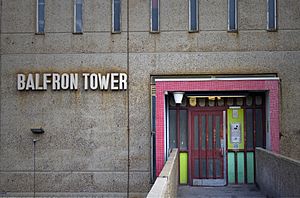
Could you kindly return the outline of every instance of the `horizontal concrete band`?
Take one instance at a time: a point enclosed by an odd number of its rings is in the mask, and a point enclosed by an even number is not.
[[[133,53],[144,52],[215,52],[238,51],[300,51],[300,37],[299,30],[284,30],[271,34],[263,30],[256,31],[242,31],[237,35],[232,35],[224,31],[205,31],[195,34],[191,34],[187,32],[162,32],[159,34],[150,34],[147,32],[130,32],[129,52]],[[105,33],[86,33],[82,35],[74,35],[70,33],[51,33],[43,35],[25,34],[2,34],[1,38],[2,54],[34,54],[45,53],[49,54],[54,53],[89,53],[93,52],[98,53],[126,53],[127,49],[127,34],[113,35],[109,32]]]
[[[56,193],[80,193],[84,192],[95,193],[101,192],[112,193],[123,193],[127,191],[128,173],[72,173],[35,173],[35,184],[34,181],[34,173],[4,173],[0,172],[0,192],[5,194],[10,193],[32,193],[35,188],[36,193],[49,193],[47,194]],[[146,172],[142,173],[130,173],[130,192],[140,193],[144,193],[148,191],[149,187],[149,173]]]
[[[256,148],[256,181],[262,192],[269,197],[300,197],[300,190],[297,186],[300,182],[300,161],[278,154],[272,152],[261,148]]]

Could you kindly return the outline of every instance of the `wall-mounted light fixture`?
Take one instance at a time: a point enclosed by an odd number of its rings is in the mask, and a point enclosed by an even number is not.
[[[44,128],[32,128],[31,131],[32,133],[37,134],[41,134],[45,132],[43,129]]]
[[[183,97],[184,93],[185,92],[173,92],[174,99],[176,104],[181,104],[182,102]]]

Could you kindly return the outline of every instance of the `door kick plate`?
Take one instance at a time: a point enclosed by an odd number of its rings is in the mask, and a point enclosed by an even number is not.
[[[193,179],[193,186],[224,186],[226,185],[226,181],[223,179]]]

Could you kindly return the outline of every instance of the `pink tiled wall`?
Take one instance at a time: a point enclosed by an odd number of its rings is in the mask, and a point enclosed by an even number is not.
[[[160,81],[156,82],[156,174],[159,175],[164,165],[164,142],[165,144],[164,135],[164,93],[167,91],[231,91],[252,90],[269,91],[270,113],[270,119],[271,149],[278,153],[279,151],[280,116],[279,85],[279,80],[224,80],[216,80],[214,81]]]

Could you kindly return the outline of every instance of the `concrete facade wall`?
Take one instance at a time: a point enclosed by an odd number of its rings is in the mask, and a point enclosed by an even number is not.
[[[289,158],[266,150],[261,148],[256,148],[256,182],[262,192],[269,197],[300,197],[300,190],[297,185],[300,181],[300,161]]]
[[[16,74],[20,72],[79,72],[127,72],[126,57],[126,1],[122,1],[122,34],[111,34],[111,3],[106,0],[84,0],[83,35],[73,35],[73,0],[46,0],[45,35],[35,35],[35,0],[1,0],[1,89],[0,191],[10,195],[27,194],[33,192],[33,138],[39,139],[36,145],[36,191],[45,195],[60,195],[54,192],[72,195],[88,192],[100,195],[126,196],[127,186],[127,93],[123,91],[66,91],[18,92],[16,88]],[[293,158],[300,159],[300,135],[298,123],[300,112],[300,52],[300,0],[278,0],[278,32],[266,32],[266,0],[239,0],[238,33],[227,33],[227,2],[223,0],[199,0],[199,22],[200,31],[196,33],[188,33],[188,1],[161,0],[160,26],[162,31],[158,34],[149,34],[149,0],[130,0],[129,11],[129,51],[129,72],[130,176],[130,191],[132,196],[144,196],[150,187],[150,75],[223,74],[250,74],[277,73],[281,80],[281,130],[282,134],[280,152]],[[29,129],[42,126],[46,133],[36,138]]]

